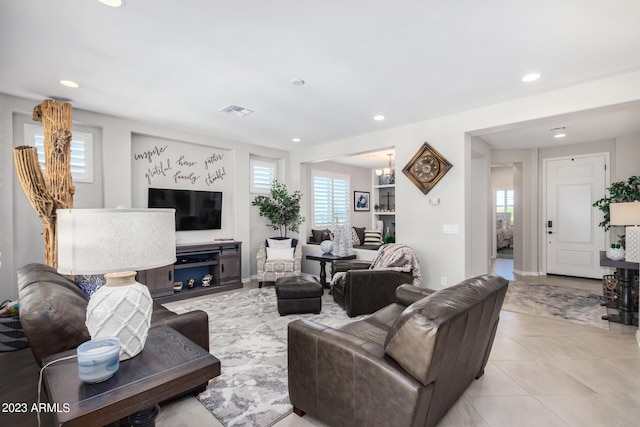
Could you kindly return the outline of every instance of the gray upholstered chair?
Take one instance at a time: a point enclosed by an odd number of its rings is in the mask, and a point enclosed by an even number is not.
[[[302,245],[298,243],[298,239],[290,239],[291,245],[294,249],[293,255],[293,259],[280,259],[268,258],[268,252],[267,247],[269,240],[284,240],[287,238],[273,238],[262,242],[259,248],[256,256],[257,262],[257,276],[260,289],[264,282],[275,282],[278,278],[299,275],[301,271]]]

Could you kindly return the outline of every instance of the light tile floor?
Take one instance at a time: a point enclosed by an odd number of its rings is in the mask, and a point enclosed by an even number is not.
[[[565,322],[503,311],[489,362],[482,378],[473,382],[440,423],[439,427],[498,426],[545,426],[606,427],[640,425],[640,350],[635,335],[638,327],[610,324],[609,330],[588,327]],[[196,398],[189,396],[163,406],[156,425],[160,427],[201,426],[217,426],[221,425]],[[601,282],[597,280],[547,276],[528,278],[516,276],[517,280],[535,283],[542,283],[601,291]],[[323,426],[310,416],[301,417],[291,414],[276,424],[277,427]],[[511,260],[496,259],[492,270],[513,281]]]

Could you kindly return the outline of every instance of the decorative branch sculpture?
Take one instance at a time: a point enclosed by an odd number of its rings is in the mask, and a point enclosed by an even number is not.
[[[33,120],[42,121],[44,130],[45,171],[44,176],[38,162],[36,147],[21,146],[14,148],[14,162],[20,183],[31,205],[43,224],[43,235],[45,242],[45,264],[57,268],[57,242],[56,209],[73,208],[73,197],[75,190],[72,181],[70,162],[71,150],[72,107],[70,103],[61,101],[47,99],[34,108]]]

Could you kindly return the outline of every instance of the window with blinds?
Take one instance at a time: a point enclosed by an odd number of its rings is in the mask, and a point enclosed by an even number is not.
[[[510,213],[511,217],[510,221],[513,225],[514,201],[514,189],[506,189],[504,190],[496,190],[496,213]]]
[[[325,228],[337,224],[349,223],[350,203],[349,197],[350,193],[350,185],[349,176],[334,174],[320,171],[316,171],[312,174],[313,182],[313,228]]]
[[[251,185],[251,193],[270,193],[273,180],[276,179],[277,163],[262,160],[250,159],[250,171],[251,175],[250,179]]]
[[[93,134],[84,132],[73,131],[71,143],[71,168],[72,178],[74,182],[93,183]],[[44,147],[44,127],[31,124],[25,124],[24,135],[26,146],[35,146],[37,151],[40,168],[45,172]]]

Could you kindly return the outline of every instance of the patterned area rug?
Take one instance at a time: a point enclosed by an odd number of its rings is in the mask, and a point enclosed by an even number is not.
[[[308,319],[321,324],[334,327],[353,321],[332,299],[326,290],[322,303],[322,311],[319,315],[310,314],[279,316],[276,304],[275,288],[270,286],[262,289],[249,289],[222,296],[217,296],[193,302],[183,301],[165,304],[172,311],[182,313],[199,309],[208,312],[209,318],[211,353],[221,360],[221,375],[210,383],[206,391],[197,397],[225,426],[270,426],[293,411],[288,396],[287,357],[287,323],[297,319]]]
[[[506,311],[565,320],[573,323],[606,329],[610,329],[607,321],[601,319],[601,315],[607,315],[607,309],[599,304],[601,295],[591,291],[565,287],[541,284],[527,284],[516,282],[510,282],[508,290],[502,309]]]

